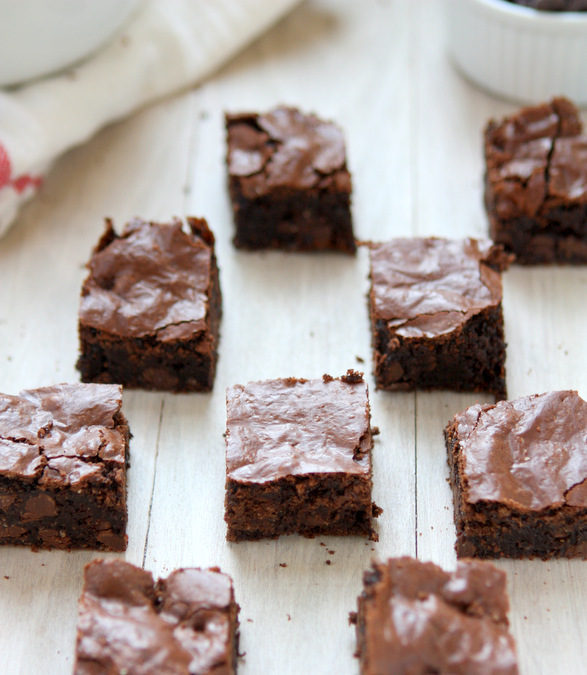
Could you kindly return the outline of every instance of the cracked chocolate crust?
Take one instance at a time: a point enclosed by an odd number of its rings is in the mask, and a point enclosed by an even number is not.
[[[378,539],[371,520],[382,512],[372,501],[372,479],[371,452],[373,445],[367,389],[361,374],[350,371],[342,379],[324,375],[320,381],[291,378],[238,385],[227,391],[227,469],[225,514],[228,541],[255,540],[296,533],[311,537],[321,534],[365,536],[373,540]]]
[[[454,675],[517,675],[515,644],[508,632],[506,581],[505,574],[490,564],[473,561],[458,562],[456,572],[446,572],[434,564],[404,557],[381,563],[373,562],[363,577],[363,591],[358,598],[358,612],[350,614],[350,622],[356,625],[357,647],[361,675],[378,675],[382,673],[450,673]]]
[[[575,392],[553,392],[495,405],[474,406],[455,417],[445,430],[457,536],[456,548],[458,557],[496,558],[501,557],[522,558],[587,557],[587,406]]]
[[[79,604],[75,675],[93,675],[97,673],[173,673],[177,675],[233,675],[237,672],[239,607],[235,600],[231,579],[217,569],[181,568],[155,582],[151,573],[120,560],[91,562],[85,569],[85,582]]]
[[[169,224],[148,223],[140,220],[131,221],[120,236],[116,234],[110,221],[88,264],[90,273],[82,288],[79,327],[81,353],[77,365],[83,382],[120,383],[127,387],[182,392],[211,390],[214,382],[221,315],[221,295],[218,271],[214,251],[214,237],[203,219],[187,218],[191,233],[184,232],[180,220]]]
[[[523,109],[515,115],[500,121],[491,121],[485,131],[485,151],[486,167],[484,200],[489,219],[491,237],[516,255],[516,261],[522,264],[570,263],[578,264],[587,262],[587,137],[581,135],[582,129],[577,109],[569,100],[558,98],[550,103]]]
[[[89,384],[55,386],[22,392],[19,396],[0,396],[0,544],[25,545],[35,548],[86,548],[102,550],[122,551],[126,549],[126,470],[129,459],[128,445],[130,434],[127,422],[121,410],[122,396],[120,387]]]
[[[236,247],[253,250],[266,248],[299,251],[334,250],[353,255],[356,250],[350,210],[351,194],[351,178],[346,163],[346,152],[342,133],[336,125],[302,113],[294,108],[280,107],[265,114],[247,113],[226,115],[228,183],[236,229],[234,243]]]
[[[375,379],[378,388],[387,390],[448,389],[459,391],[486,391],[494,394],[498,400],[506,397],[504,329],[503,325],[501,272],[511,263],[511,256],[487,240],[450,240],[429,238],[425,239],[397,239],[381,244],[370,244],[371,268],[371,289],[369,298]]]

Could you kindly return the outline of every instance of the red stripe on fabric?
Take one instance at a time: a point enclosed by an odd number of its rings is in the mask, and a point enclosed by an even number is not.
[[[4,187],[4,186],[10,182],[11,170],[12,170],[11,165],[10,159],[7,152],[4,147],[0,143],[0,188]]]
[[[43,181],[42,177],[26,174],[21,176],[20,176],[12,182],[13,187],[17,190],[18,193],[22,193],[28,186],[32,186],[34,189],[38,189]]]

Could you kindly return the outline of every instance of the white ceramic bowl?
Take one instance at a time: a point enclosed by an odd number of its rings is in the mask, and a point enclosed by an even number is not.
[[[102,46],[128,19],[141,0],[0,0],[0,86],[15,84],[60,70],[78,61]]]
[[[469,79],[489,92],[505,98],[525,103],[533,103],[545,100],[557,95],[565,95],[579,105],[587,106],[587,12],[544,12],[521,6],[502,0],[445,0],[448,24],[448,48],[456,67]]]

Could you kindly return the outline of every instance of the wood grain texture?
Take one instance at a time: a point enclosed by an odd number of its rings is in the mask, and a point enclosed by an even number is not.
[[[241,675],[357,674],[354,635],[347,621],[370,558],[409,554],[454,567],[454,529],[442,429],[455,412],[485,397],[450,393],[390,394],[373,390],[367,308],[368,256],[363,248],[355,259],[333,255],[293,255],[237,252],[231,245],[232,225],[224,168],[223,111],[262,110],[284,102],[338,121],[345,133],[354,185],[353,210],[357,237],[365,241],[412,235],[483,236],[487,230],[482,204],[481,130],[488,119],[515,109],[471,87],[454,72],[446,57],[441,2],[314,0],[304,5],[200,88],[136,114],[60,160],[37,199],[26,208],[16,226],[0,243],[0,391],[15,393],[21,389],[76,379],[78,294],[89,252],[101,233],[103,216],[112,216],[118,224],[135,215],[159,220],[186,213],[206,217],[216,235],[224,305],[217,381],[211,395],[176,395],[125,391],[124,407],[133,431],[129,477],[129,547],[125,559],[162,575],[179,566],[220,566],[233,576],[241,609],[241,648],[246,654],[239,667]],[[370,387],[373,424],[381,428],[374,447],[374,499],[385,511],[378,521],[379,543],[353,538],[284,539],[227,545],[223,520],[225,388],[234,384],[271,377],[341,375],[349,368],[365,370]],[[585,308],[587,270],[558,269],[511,269],[504,278],[509,392],[511,397],[558,388],[574,388],[587,397],[587,315]],[[0,672],[10,675],[38,672],[59,675],[71,672],[78,596],[84,564],[99,554],[50,552],[0,549]],[[587,570],[582,561],[500,561],[509,576],[512,629],[517,640],[522,675],[561,675],[583,672],[587,658]]]

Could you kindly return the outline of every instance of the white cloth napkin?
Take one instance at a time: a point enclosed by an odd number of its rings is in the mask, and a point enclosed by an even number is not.
[[[301,0],[147,0],[130,24],[100,52],[72,70],[28,85],[16,90],[0,91],[0,237],[15,218],[22,204],[35,194],[51,164],[66,150],[85,141],[106,124],[122,117],[151,101],[197,83],[278,20]]]

